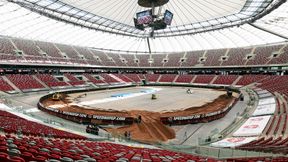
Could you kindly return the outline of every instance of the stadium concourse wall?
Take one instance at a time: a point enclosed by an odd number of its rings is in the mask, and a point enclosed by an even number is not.
[[[103,124],[126,125],[132,124],[136,120],[132,117],[107,116],[99,115],[92,115],[80,113],[76,113],[63,111],[53,108],[46,107],[41,103],[45,100],[52,97],[54,94],[49,94],[40,98],[40,99],[37,105],[39,109],[52,115],[81,124],[89,124],[96,120]],[[241,93],[230,105],[222,110],[216,112],[212,112],[207,114],[199,114],[188,116],[161,117],[160,119],[163,124],[170,125],[180,125],[200,123],[206,122],[210,122],[221,118],[225,116],[232,108],[237,102],[242,95]],[[167,84],[163,84],[159,83],[157,84],[151,83],[153,84],[145,84],[142,86],[173,86],[205,88],[220,89],[224,88],[229,91],[234,91],[232,92],[240,93],[239,89],[234,87],[217,86],[207,85],[199,85]],[[61,91],[61,93],[68,94],[82,92],[93,91],[97,91],[109,89],[124,88],[130,87],[134,87],[137,85],[127,85],[125,86],[121,86],[107,87],[105,88],[73,90]]]

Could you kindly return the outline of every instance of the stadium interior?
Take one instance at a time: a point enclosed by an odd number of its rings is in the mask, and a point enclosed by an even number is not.
[[[65,0],[0,0],[0,162],[162,162],[288,162],[288,2],[284,0],[168,0],[104,0],[83,0],[79,1]]]

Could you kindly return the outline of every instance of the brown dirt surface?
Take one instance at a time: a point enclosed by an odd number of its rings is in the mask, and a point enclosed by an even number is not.
[[[175,134],[174,130],[165,125],[160,121],[160,117],[175,116],[191,116],[189,115],[208,113],[218,111],[225,108],[234,101],[235,97],[229,98],[225,95],[218,96],[218,98],[211,102],[199,107],[192,107],[182,110],[171,112],[162,113],[158,112],[140,111],[135,110],[131,111],[110,111],[100,110],[96,108],[92,110],[90,109],[86,109],[82,107],[74,106],[70,106],[66,103],[72,102],[66,99],[60,101],[54,101],[50,99],[43,101],[43,105],[46,106],[60,104],[67,105],[59,109],[63,111],[91,114],[103,115],[110,116],[133,117],[137,118],[140,114],[142,118],[142,123],[133,123],[132,125],[128,125],[116,128],[105,129],[115,135],[120,135],[124,136],[124,131],[129,131],[133,140],[141,141],[147,143],[153,143],[161,141],[166,141],[175,138]]]
[[[172,112],[168,112],[162,113],[161,117],[162,115],[164,117],[173,116],[186,116],[198,114],[201,114],[215,112],[224,109],[224,108],[235,100],[235,98],[234,97],[228,98],[226,94],[218,97],[218,98],[211,102],[205,104],[199,107],[191,107],[184,110],[176,111]]]
[[[166,140],[175,138],[175,134],[174,130],[170,128],[163,124],[160,120],[160,113],[151,112],[145,111],[130,111],[131,116],[136,117],[140,116],[141,114],[142,119],[141,123],[134,123],[131,125],[118,128],[111,128],[106,130],[110,132],[113,134],[119,134],[123,136],[125,131],[127,131],[131,133],[131,138],[134,140],[141,141],[147,143],[152,143],[160,141],[168,141]]]

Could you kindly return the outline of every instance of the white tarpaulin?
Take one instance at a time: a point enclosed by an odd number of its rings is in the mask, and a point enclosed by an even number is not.
[[[269,91],[265,90],[261,90],[256,92],[258,95],[261,94],[270,93],[271,94]]]
[[[276,108],[276,104],[274,103],[275,104],[260,105],[259,104],[253,114],[253,116],[265,115],[274,114]]]
[[[11,110],[11,108],[2,103],[0,103],[0,109],[3,110]]]
[[[270,98],[274,96],[270,93],[265,93],[263,94],[259,94],[259,98]]]
[[[250,117],[236,132],[234,132],[233,136],[257,136],[261,134],[265,128],[271,116],[269,115],[267,116]]]
[[[210,144],[213,147],[236,147],[250,142],[258,138],[256,137],[229,137],[231,138],[226,138],[220,141]]]
[[[268,98],[260,99],[258,103],[258,105],[272,104],[275,104],[276,102],[274,97],[270,97]]]

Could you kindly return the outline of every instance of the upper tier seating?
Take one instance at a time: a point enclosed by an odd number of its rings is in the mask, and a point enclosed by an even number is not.
[[[62,58],[64,57],[60,54],[60,51],[56,48],[54,44],[47,42],[43,42],[37,41],[35,42],[38,47],[49,56],[51,57]]]
[[[102,64],[106,66],[116,66],[116,65],[113,59],[112,58],[108,58],[108,57],[105,53],[93,50],[91,50],[95,55],[95,56],[99,58],[100,61],[101,59]]]
[[[40,56],[41,56],[39,52],[39,48],[37,47],[33,41],[29,40],[16,39],[12,39],[12,40],[17,47],[18,49],[23,51],[25,55]]]
[[[71,64],[70,60],[64,58],[60,58],[59,56],[59,58],[53,57],[54,58],[49,58],[49,61],[50,59],[53,63],[58,64]]]
[[[73,48],[74,47],[66,45],[60,44],[56,44],[56,45],[60,51],[64,53],[71,59],[80,59],[80,58],[78,54]]]
[[[7,78],[16,86],[21,90],[34,89],[40,89],[45,87],[42,85],[35,79],[30,75],[26,74],[10,74],[12,75],[7,75]]]
[[[272,46],[267,46],[261,47],[257,47],[254,52],[256,54],[255,57],[247,62],[247,65],[263,65],[268,64],[266,63],[270,60],[273,53],[274,52],[279,52],[280,48],[284,46],[282,45],[274,45]]]
[[[23,57],[22,56],[18,56],[7,54],[1,54],[0,57],[0,61],[3,62],[20,62],[18,61],[23,60]]]
[[[163,67],[164,63],[163,61],[165,57],[166,59],[166,55],[162,54],[160,54],[154,55],[156,54],[152,55],[153,62],[152,62],[151,66],[154,67]]]
[[[125,59],[126,60],[126,64],[129,66],[137,67],[138,65],[135,61],[136,59],[134,54],[121,54],[121,57]]]
[[[50,64],[51,63],[48,59],[47,57],[37,56],[24,56],[24,57],[27,62],[34,63],[43,63]]]
[[[179,53],[175,54],[170,54],[166,55],[168,56],[168,62],[167,62],[163,65],[166,67],[179,67],[181,63],[182,62],[180,62],[184,55],[184,53]]]
[[[86,59],[85,61],[90,64],[93,65],[102,65],[101,61],[96,59],[94,56],[94,55],[88,48],[78,47],[74,47],[75,50],[82,56]]]
[[[76,64],[87,64],[86,60],[81,58],[79,59],[69,59],[70,62]]]
[[[184,63],[183,61],[181,65],[183,67],[196,66],[194,65],[199,64],[199,62],[198,62],[201,56],[202,57],[204,53],[204,51],[196,51],[194,52],[188,52],[185,57],[186,58]]]
[[[219,50],[208,50],[205,56],[206,58],[204,64],[206,66],[220,66],[221,64],[221,56],[224,56],[227,49],[221,49]]]
[[[115,53],[111,54],[113,53],[109,54],[111,53],[107,53],[108,58],[111,58],[114,62],[116,66],[127,66],[125,62],[127,60],[123,60],[120,56],[119,54],[113,54]]]
[[[287,44],[283,46],[286,46],[284,47],[283,48],[280,52],[279,50],[280,55],[276,57],[274,57],[266,64],[287,64],[288,62],[288,46]]]
[[[244,65],[246,62],[247,61],[245,57],[246,57],[246,55],[251,53],[252,52],[252,48],[233,48],[229,50],[228,55],[227,53],[228,59],[225,61],[223,61],[222,66],[227,66],[240,65]]]
[[[40,62],[46,64],[64,64],[92,65],[115,66],[151,67],[189,67],[198,65],[205,66],[239,66],[248,65],[252,66],[255,65],[278,64],[288,64],[288,45],[284,44],[265,46],[243,48],[221,49],[215,49],[204,51],[192,51],[185,53],[149,54],[120,54],[100,52],[90,48],[73,46],[60,44],[56,44],[45,42],[27,40],[14,38],[0,37],[0,54],[1,62],[23,62],[36,63]],[[22,55],[15,55],[17,47],[20,50],[24,51],[26,60],[23,60]],[[248,59],[248,54],[252,57]]]
[[[0,37],[0,54],[15,54],[15,50],[14,52],[15,49],[13,45],[10,40],[10,39],[2,37]]]
[[[48,86],[51,87],[67,86],[69,86],[66,82],[62,81],[59,81],[51,75],[49,74],[36,74],[37,78],[38,78]]]
[[[138,65],[141,67],[149,67],[150,65],[151,64],[147,61],[150,59],[150,55],[136,55],[136,57],[139,61]]]
[[[14,91],[14,88],[12,87],[0,76],[0,91]]]

